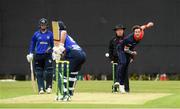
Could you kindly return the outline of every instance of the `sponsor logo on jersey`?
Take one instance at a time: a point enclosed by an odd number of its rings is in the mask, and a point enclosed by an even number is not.
[[[47,39],[50,39],[50,36],[47,36]]]
[[[81,50],[81,48],[77,45],[72,45],[72,49],[75,50]]]
[[[38,37],[38,40],[42,39],[42,37]]]
[[[48,44],[48,42],[40,42],[40,44]]]

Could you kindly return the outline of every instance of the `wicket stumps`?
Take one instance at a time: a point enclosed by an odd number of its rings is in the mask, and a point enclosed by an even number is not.
[[[115,90],[114,84],[115,82],[115,74],[116,70],[115,72],[117,65],[117,63],[112,62],[112,79],[113,79],[112,92],[116,91]]]
[[[69,94],[68,88],[69,90],[69,61],[63,60],[64,61],[60,60],[56,60],[56,92],[57,98],[61,96],[64,96],[64,91],[65,93],[64,88],[65,90],[64,82],[67,81],[66,83],[66,87],[67,89],[66,93]],[[65,75],[66,72],[66,77],[63,75]],[[65,81],[64,76],[66,79]]]

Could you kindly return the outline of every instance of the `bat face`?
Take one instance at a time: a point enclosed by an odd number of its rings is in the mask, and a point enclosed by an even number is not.
[[[60,42],[59,31],[59,25],[57,21],[52,21],[52,27],[54,39],[54,45],[57,46],[58,46],[59,40]]]

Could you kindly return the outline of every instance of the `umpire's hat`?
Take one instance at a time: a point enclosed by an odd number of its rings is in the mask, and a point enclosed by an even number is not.
[[[121,24],[116,25],[113,29],[115,32],[117,29],[121,29],[125,30],[126,28]]]

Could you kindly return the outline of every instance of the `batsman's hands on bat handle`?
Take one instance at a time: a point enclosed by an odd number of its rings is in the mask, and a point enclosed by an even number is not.
[[[29,61],[29,63],[33,61],[33,55],[34,54],[30,53],[26,56],[28,63]]]
[[[53,47],[53,52],[56,54],[61,54],[65,51],[64,44],[61,43],[57,46]]]
[[[60,60],[61,59],[61,55],[54,52],[52,54],[52,59],[55,60]]]

